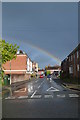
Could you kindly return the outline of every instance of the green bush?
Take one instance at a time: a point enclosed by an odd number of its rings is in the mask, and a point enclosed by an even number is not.
[[[78,78],[74,78],[70,77],[72,78],[66,78],[62,79],[63,82],[73,84],[80,84],[80,80],[76,79]]]

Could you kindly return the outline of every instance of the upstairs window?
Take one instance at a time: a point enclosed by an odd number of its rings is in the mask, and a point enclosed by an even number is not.
[[[73,72],[73,66],[70,66],[69,69],[69,73],[72,74]]]
[[[79,71],[79,64],[77,64],[77,71]]]
[[[77,59],[79,56],[79,52],[77,50]]]
[[[71,59],[69,55],[69,63]]]
[[[72,60],[72,54],[71,56],[71,62]]]

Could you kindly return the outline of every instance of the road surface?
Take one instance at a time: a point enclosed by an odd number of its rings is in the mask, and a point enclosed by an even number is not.
[[[80,94],[79,92],[70,90],[66,88],[64,88],[60,81],[61,80],[47,80],[45,76],[44,78],[39,78],[30,82],[25,84],[24,87],[18,90],[13,92],[12,97],[8,97],[3,100],[3,117],[6,118],[79,118],[79,110]]]

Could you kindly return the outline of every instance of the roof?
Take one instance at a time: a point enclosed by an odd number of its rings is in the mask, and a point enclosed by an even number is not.
[[[40,69],[37,71],[44,71],[44,69]]]
[[[61,64],[66,61],[68,57],[74,53],[76,51],[80,49],[80,42],[77,47],[64,59],[61,63]]]
[[[67,56],[69,56],[79,49],[80,49],[80,42],[77,47]]]
[[[47,70],[58,69],[60,69],[62,67],[57,65],[55,66],[50,66],[45,69]]]

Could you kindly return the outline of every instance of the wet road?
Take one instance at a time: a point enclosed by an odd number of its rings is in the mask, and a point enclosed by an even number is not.
[[[75,91],[74,91],[64,88],[60,81],[61,80],[46,80],[46,78],[38,78],[37,80],[33,80],[30,82],[25,84],[22,88],[18,90],[13,92],[12,97],[10,96],[4,99],[3,102],[3,117],[7,118],[11,117],[9,118],[78,118],[79,116],[79,109],[80,93]]]

